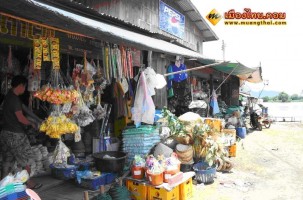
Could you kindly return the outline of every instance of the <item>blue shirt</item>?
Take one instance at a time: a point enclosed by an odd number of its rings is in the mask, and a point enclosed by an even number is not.
[[[173,80],[176,82],[180,82],[186,79],[187,79],[188,75],[187,72],[182,72],[184,73],[174,74],[173,77],[174,75]],[[172,66],[172,71],[175,72],[179,71],[186,70],[186,66],[183,64],[181,64],[180,67],[178,67],[175,65]]]

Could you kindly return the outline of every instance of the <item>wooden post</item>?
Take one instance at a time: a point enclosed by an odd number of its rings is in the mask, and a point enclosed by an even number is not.
[[[84,191],[84,200],[89,200],[89,198],[88,191]]]
[[[101,185],[100,188],[100,193],[103,194],[105,193],[105,190],[104,185]]]

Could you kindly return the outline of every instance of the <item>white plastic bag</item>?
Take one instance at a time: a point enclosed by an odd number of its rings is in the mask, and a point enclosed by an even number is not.
[[[3,178],[0,182],[0,187],[4,187],[9,184],[14,182],[14,176],[12,174],[8,174],[7,176]]]
[[[137,86],[137,90],[134,103],[134,107],[132,109],[132,120],[134,120],[136,127],[140,126],[141,122],[143,122],[149,124],[153,124],[154,122],[155,110],[155,106],[152,98],[148,91],[146,79],[144,73],[142,72]]]
[[[24,183],[29,179],[29,175],[27,171],[25,170],[23,170],[19,172],[18,171],[14,178],[14,182],[20,182]]]
[[[74,141],[77,142],[81,141],[81,128],[79,128],[78,131],[75,132],[74,137]]]
[[[54,158],[53,163],[56,167],[56,165],[63,166],[67,166],[67,159],[70,155],[70,151],[68,147],[60,140],[59,141],[54,152]]]

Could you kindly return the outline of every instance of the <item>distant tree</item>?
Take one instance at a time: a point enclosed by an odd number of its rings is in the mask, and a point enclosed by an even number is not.
[[[267,102],[271,99],[267,96],[266,96],[262,98],[264,102]]]
[[[287,102],[289,98],[289,95],[287,93],[283,92],[279,93],[278,99],[282,101],[283,102]]]
[[[298,94],[294,94],[293,95],[292,94],[290,98],[292,99],[290,100],[299,100],[299,98]]]
[[[275,102],[279,100],[278,96],[276,96],[271,99]]]

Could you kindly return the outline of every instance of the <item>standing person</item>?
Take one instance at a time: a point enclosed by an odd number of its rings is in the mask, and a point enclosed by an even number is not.
[[[2,179],[11,172],[13,171],[14,163],[16,162],[18,168],[26,169],[30,175],[30,164],[33,160],[33,153],[28,139],[24,129],[26,125],[27,126],[32,126],[33,128],[37,128],[37,124],[28,120],[24,115],[22,109],[22,103],[19,96],[23,94],[25,91],[27,80],[24,76],[18,75],[13,78],[11,83],[12,89],[6,94],[3,105],[3,127],[0,136],[0,144],[2,149],[3,157]],[[36,189],[42,186],[42,184],[35,184],[31,181],[27,181],[27,185],[29,188]]]
[[[229,126],[232,126],[236,128],[241,126],[240,116],[240,112],[238,111],[233,111],[232,116],[229,118],[228,119],[226,125],[227,129]]]

